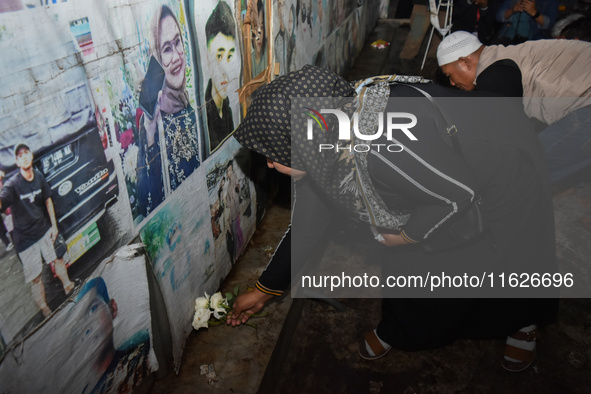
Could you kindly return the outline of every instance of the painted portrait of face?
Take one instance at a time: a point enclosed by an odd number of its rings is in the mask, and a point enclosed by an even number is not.
[[[31,151],[26,147],[24,147],[19,149],[16,155],[16,163],[17,167],[21,169],[26,170],[30,169],[32,167],[33,159],[33,155]]]
[[[216,93],[220,95],[224,100],[228,95],[227,89],[229,82],[229,76],[231,72],[231,69],[235,62],[236,48],[236,42],[234,38],[230,36],[219,33],[208,43],[208,58],[210,66],[212,83]]]
[[[266,41],[265,23],[265,19],[264,4],[262,0],[257,0],[257,23],[253,27],[253,37],[252,44],[256,52],[256,53],[258,59],[262,54],[265,49]]]
[[[104,361],[101,357],[103,356],[104,349],[108,349],[113,346],[113,323],[114,313],[108,301],[98,294],[96,288],[89,291],[79,302],[78,308],[81,309],[84,315],[83,323],[73,336],[80,347],[86,348],[88,350],[93,350],[89,353],[97,355],[94,366],[98,370]]]
[[[207,44],[207,56],[214,94],[220,95],[221,99],[225,99],[229,95],[228,87],[234,69],[239,68],[237,53],[237,48],[235,28],[233,15],[231,10],[227,3],[220,1],[208,19],[205,28]]]
[[[180,26],[176,18],[172,12],[168,7],[163,6],[159,21],[157,35],[157,55],[165,73],[165,82],[171,89],[179,89],[184,88],[186,67],[186,58]]]

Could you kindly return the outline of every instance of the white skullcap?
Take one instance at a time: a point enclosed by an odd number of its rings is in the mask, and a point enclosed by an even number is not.
[[[437,58],[439,66],[441,66],[456,61],[461,57],[465,57],[471,54],[477,50],[483,45],[474,34],[464,31],[457,31],[445,37],[437,48]]]

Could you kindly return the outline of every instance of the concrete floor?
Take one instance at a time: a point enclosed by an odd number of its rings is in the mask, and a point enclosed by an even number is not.
[[[292,299],[286,296],[270,304],[266,309],[271,315],[256,321],[257,329],[247,327],[231,328],[223,326],[193,332],[187,342],[179,374],[170,373],[153,384],[150,390],[152,394],[167,393],[409,393],[591,393],[591,299],[561,299],[558,320],[544,329],[544,337],[539,342],[537,358],[533,367],[521,373],[508,373],[500,367],[503,341],[493,340],[480,341],[464,340],[438,350],[411,352],[392,351],[384,358],[370,362],[361,359],[357,353],[357,342],[364,332],[375,327],[380,317],[380,299],[339,299],[344,309],[340,310],[326,303],[308,299]],[[573,194],[554,198],[556,219],[558,256],[562,266],[571,267],[588,280],[590,275],[591,233],[584,230],[579,221],[582,216],[591,216],[591,208],[581,204],[580,198],[591,198],[591,186],[584,184],[576,188]],[[285,203],[270,207],[247,249],[224,284],[224,291],[255,282],[288,225],[290,212]],[[390,73],[403,69],[404,73],[419,73],[420,59],[402,65],[396,58],[409,28],[389,19],[379,23],[367,43],[379,38],[392,42],[391,50],[379,51],[367,46],[348,76],[349,80]],[[422,75],[433,76],[436,68],[431,60]],[[203,368],[208,369],[209,375],[200,373]]]

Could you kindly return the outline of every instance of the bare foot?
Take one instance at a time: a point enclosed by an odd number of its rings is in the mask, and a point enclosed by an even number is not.
[[[69,285],[68,285],[64,287],[64,292],[65,290],[66,295],[69,295],[74,288],[75,286],[76,285],[72,282],[70,282]]]
[[[46,305],[42,307],[41,306],[41,310],[45,318],[46,317],[47,317],[52,313],[50,308]]]

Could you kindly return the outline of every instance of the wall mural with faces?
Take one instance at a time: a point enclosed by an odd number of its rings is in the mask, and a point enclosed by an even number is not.
[[[3,186],[0,257],[0,381],[8,381],[7,376],[26,376],[27,372],[5,368],[6,359],[18,359],[24,338],[35,332],[35,343],[43,343],[46,335],[48,350],[58,341],[49,332],[69,331],[71,322],[60,311],[74,301],[89,277],[104,276],[97,271],[108,254],[140,235],[168,307],[174,346],[175,367],[179,368],[184,341],[190,330],[190,308],[170,311],[204,293],[215,291],[244,248],[255,229],[257,196],[237,142],[230,136],[245,112],[237,90],[254,81],[243,98],[263,83],[277,76],[271,61],[279,63],[279,76],[310,63],[345,73],[356,52],[348,30],[356,31],[361,43],[377,19],[378,0],[355,3],[336,13],[340,0],[79,0],[40,5],[35,1],[5,3],[0,14],[0,64],[5,71],[0,77],[0,182]],[[10,180],[29,164],[17,164],[14,149],[22,141],[30,150],[33,165],[49,186],[58,231],[49,231],[50,240],[58,233],[64,236],[66,254],[40,254],[26,264],[35,268],[26,275],[22,262],[28,245],[18,243],[19,225],[28,221],[7,209],[13,202],[7,194],[14,184]],[[112,299],[120,288],[147,287],[132,270],[115,270],[105,282]],[[115,337],[135,336],[134,313],[121,311],[113,321]],[[78,387],[96,387],[95,374],[83,372],[63,377]],[[93,356],[84,347],[69,346],[81,366]],[[19,368],[45,369],[49,362],[30,359]],[[138,361],[144,374],[157,367],[149,357]],[[34,201],[52,219],[45,200]],[[251,31],[244,37],[246,19]],[[114,338],[115,350],[123,342]],[[349,54],[341,48],[347,42]]]

